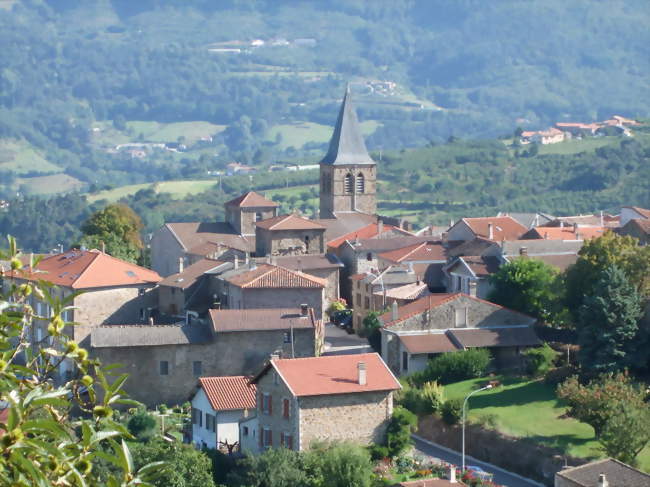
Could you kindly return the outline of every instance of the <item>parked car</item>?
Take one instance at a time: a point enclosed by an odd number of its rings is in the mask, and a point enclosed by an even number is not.
[[[487,481],[492,481],[493,475],[492,473],[487,472],[480,467],[479,466],[467,465],[466,470],[472,473],[472,475],[482,480]]]
[[[348,330],[352,330],[352,310],[346,309],[347,310],[336,311],[331,317],[331,322],[337,326],[343,329]]]

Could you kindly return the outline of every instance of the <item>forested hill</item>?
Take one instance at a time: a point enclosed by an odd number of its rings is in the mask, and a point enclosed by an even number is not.
[[[214,169],[216,163],[234,159],[258,164],[291,157],[317,156],[324,147],[345,83],[351,81],[362,120],[370,122],[366,130],[370,148],[387,150],[445,141],[449,136],[484,137],[511,133],[517,126],[539,130],[557,121],[591,121],[617,114],[636,118],[649,115],[650,5],[646,0],[528,0],[451,0],[335,0],[304,2],[289,0],[193,0],[2,0],[0,10],[0,183],[14,189],[35,181],[19,179],[61,173],[65,181],[79,185],[156,181]],[[188,158],[187,163],[152,155],[153,166],[133,163],[108,149],[125,142],[172,142],[193,138],[194,133],[149,130],[143,123],[197,122],[205,123],[207,133],[201,133],[205,151]]]

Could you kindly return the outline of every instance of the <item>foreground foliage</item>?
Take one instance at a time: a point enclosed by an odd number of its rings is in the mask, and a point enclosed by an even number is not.
[[[0,422],[0,428],[5,431],[0,440],[0,485],[25,486],[81,486],[106,485],[110,487],[147,485],[165,470],[162,461],[136,467],[125,440],[132,437],[124,426],[112,419],[114,405],[135,403],[126,398],[122,386],[128,377],[125,373],[109,381],[113,367],[102,367],[98,361],[89,359],[87,351],[68,338],[64,331],[71,324],[63,321],[62,314],[69,309],[74,295],[58,300],[50,283],[18,284],[5,280],[0,306],[0,399],[8,408],[7,418]],[[9,239],[9,250],[0,252],[0,258],[9,261],[13,271],[19,273],[23,267],[14,239]],[[51,317],[37,316],[31,304],[32,296],[51,307]],[[93,463],[99,459],[113,465],[112,475],[103,477],[93,470]],[[55,379],[60,365],[65,360],[73,371],[72,377],[60,383]],[[34,340],[34,328],[45,325],[48,333],[39,341]]]

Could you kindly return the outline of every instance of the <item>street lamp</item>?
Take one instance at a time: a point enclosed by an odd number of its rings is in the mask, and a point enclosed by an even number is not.
[[[461,476],[465,469],[466,466],[465,461],[465,435],[466,413],[468,399],[475,394],[479,392],[485,390],[490,389],[494,386],[491,383],[479,389],[474,391],[469,394],[466,397],[463,404],[462,419],[462,465]]]

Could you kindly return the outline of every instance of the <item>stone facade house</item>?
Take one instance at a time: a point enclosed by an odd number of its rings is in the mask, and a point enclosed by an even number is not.
[[[262,363],[272,354],[290,357],[308,357],[321,353],[323,338],[322,322],[316,318],[312,310],[293,309],[211,310],[208,321],[190,319],[187,324],[171,325],[147,325],[101,326],[93,329],[90,338],[90,356],[99,358],[104,363],[119,363],[130,376],[124,387],[129,396],[150,406],[164,403],[170,405],[181,404],[189,399],[200,376],[214,376],[250,375],[259,370]]]
[[[256,385],[251,384],[248,376],[223,376],[221,377],[200,377],[197,390],[191,400],[192,437],[191,442],[198,448],[223,449],[226,445],[233,446],[240,443],[239,432],[239,421],[248,417],[250,411],[254,411],[256,404]]]
[[[447,262],[447,247],[446,243],[439,239],[413,244],[402,248],[384,252],[378,255],[378,259],[379,269],[382,270],[392,265],[400,265],[415,269],[430,289],[440,292],[446,290],[446,284],[445,275],[443,269]]]
[[[329,356],[299,359],[272,359],[252,381],[257,387],[257,414],[255,422],[258,440],[255,451],[276,447],[284,447],[295,450],[307,450],[314,441],[352,441],[365,444],[382,442],[393,408],[393,391],[400,389],[400,385],[377,353],[366,354]]]
[[[478,237],[494,241],[513,240],[520,238],[529,229],[510,216],[501,216],[498,217],[463,218],[450,227],[447,233],[447,239],[450,241],[468,241]]]
[[[287,255],[320,254],[325,251],[324,235],[326,227],[316,222],[294,214],[288,214],[271,218],[257,222],[255,231],[256,239],[256,256],[261,257],[268,255]]]
[[[381,334],[382,357],[397,376],[424,370],[428,360],[438,354],[473,348],[487,348],[491,350],[497,366],[501,368],[518,367],[522,365],[521,352],[527,348],[541,344],[533,328],[536,319],[503,307],[465,294],[435,294],[424,297],[404,306],[393,304],[391,310],[380,317],[382,323]]]
[[[646,245],[650,244],[650,219],[635,218],[630,220],[622,227],[618,231],[619,234],[624,235],[631,236],[639,240],[639,245]]]
[[[116,258],[97,250],[74,250],[46,256],[33,268],[26,267],[19,271],[9,271],[2,277],[4,284],[44,280],[56,285],[51,290],[52,295],[61,299],[78,292],[61,317],[67,322],[76,322],[75,326],[66,326],[64,333],[85,347],[89,332],[96,327],[110,323],[147,323],[157,310],[157,285],[161,278],[156,272]],[[37,316],[30,330],[30,341],[36,346],[52,343],[47,331],[47,319],[38,319],[38,316],[48,319],[52,311],[48,305],[33,294],[28,299]],[[65,359],[59,366],[60,378],[65,378],[71,371],[69,362]]]
[[[464,256],[455,258],[450,265],[444,267],[444,271],[448,277],[448,281],[447,291],[453,293],[464,293],[484,299],[488,297],[492,287],[488,279],[491,274],[497,272],[502,262],[500,258],[493,256],[484,256]]]
[[[230,224],[238,234],[248,237],[256,236],[256,222],[268,219],[277,216],[277,212],[278,204],[265,198],[261,195],[251,191],[225,203],[226,222]]]
[[[579,466],[566,468],[555,474],[555,487],[650,487],[650,475],[628,465],[615,459],[607,458],[608,459],[598,460]]]

